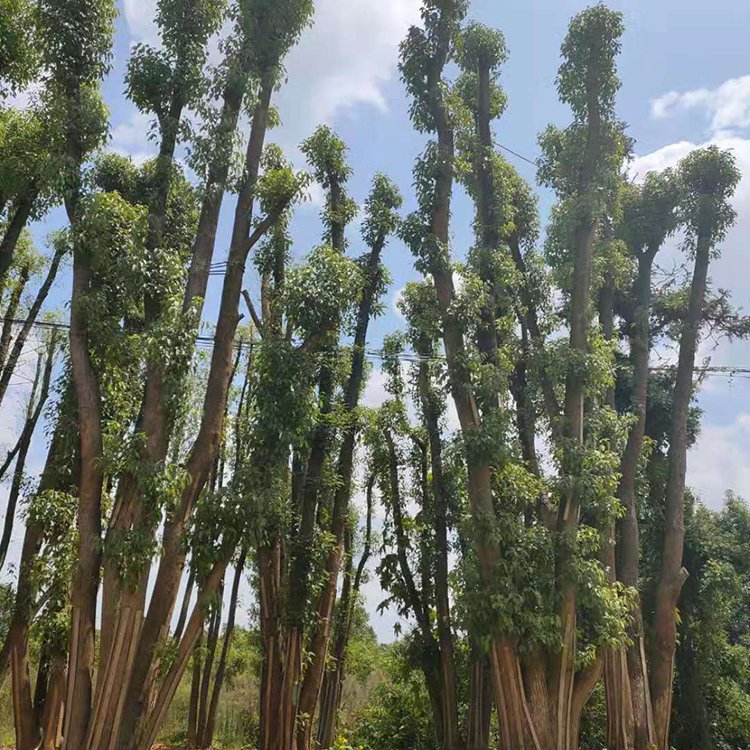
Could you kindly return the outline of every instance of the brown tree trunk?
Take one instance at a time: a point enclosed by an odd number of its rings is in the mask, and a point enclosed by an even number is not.
[[[430,230],[438,248],[448,248],[450,243],[449,227],[455,153],[453,129],[443,101],[442,78],[450,47],[450,32],[447,18],[441,17],[435,50],[428,64],[426,102],[435,124],[438,141],[434,196],[431,212]],[[462,330],[451,309],[455,294],[450,264],[435,262],[429,270],[432,276],[443,325],[443,340],[448,367],[450,389],[463,435],[469,444],[481,427],[481,422],[465,361],[465,348]],[[519,680],[515,655],[509,659],[510,645],[500,641],[493,650],[492,673],[498,712],[507,747],[522,750],[527,747],[530,728],[524,710],[523,682]],[[467,458],[468,492],[472,519],[492,518],[494,514],[491,483],[491,467],[488,461],[469,452]],[[483,580],[489,584],[494,577],[499,551],[484,540],[477,541],[477,554]]]
[[[272,547],[261,547],[258,551],[258,564],[260,627],[263,646],[263,657],[260,692],[260,750],[271,750],[280,716],[283,654],[283,635],[281,625],[282,611],[281,582],[281,542],[277,538]]]
[[[35,750],[40,738],[40,731],[33,706],[29,670],[27,632],[25,642],[11,649],[11,663],[12,681],[11,690],[14,718],[16,745],[16,750]]]
[[[90,259],[77,234],[78,188],[74,187],[73,193],[65,201],[74,236],[73,267],[73,286],[71,304],[70,358],[79,416],[81,474],[79,483],[77,561],[71,593],[71,623],[67,689],[65,703],[64,750],[76,750],[83,747],[91,713],[95,654],[96,608],[100,569],[101,523],[101,507],[103,484],[101,461],[103,449],[100,396],[98,378],[90,357],[87,324],[82,307],[91,283]],[[74,133],[68,145],[72,163],[79,169],[83,158]],[[80,96],[80,84],[70,97],[76,102]]]
[[[421,410],[428,437],[431,473],[430,477],[433,502],[434,530],[434,589],[436,609],[436,619],[440,657],[440,669],[441,691],[443,702],[443,725],[444,745],[446,750],[457,750],[465,745],[459,729],[457,686],[449,597],[448,564],[448,507],[447,488],[443,471],[442,444],[436,398],[430,381],[429,366],[426,360],[419,363],[418,379]],[[423,348],[420,354],[428,354],[427,349]]]
[[[618,496],[625,509],[625,514],[618,524],[618,540],[616,550],[617,577],[625,585],[638,591],[640,548],[636,496],[637,471],[644,444],[649,374],[651,283],[652,266],[658,248],[649,248],[638,254],[638,273],[635,290],[636,304],[630,338],[631,359],[633,370],[633,381],[631,410],[636,420],[631,428],[622,460]],[[629,634],[634,644],[627,649],[624,673],[621,656],[613,654],[610,659],[610,670],[616,670],[610,679],[617,696],[616,726],[611,729],[610,740],[613,750],[644,750],[655,744],[656,739],[646,663],[642,613],[639,599],[633,613],[633,622]]]
[[[309,717],[298,737],[297,750],[309,750],[312,738],[312,716],[319,699],[324,676],[325,663],[330,637],[338,577],[342,557],[347,515],[350,499],[357,426],[353,419],[344,432],[337,462],[337,474],[340,482],[334,494],[331,528],[335,543],[325,562],[326,584],[317,604],[317,618],[311,639],[311,646],[314,656],[313,663],[305,675],[300,696],[300,712]],[[367,280],[359,305],[353,345],[352,367],[345,389],[345,406],[348,413],[353,415],[358,405],[364,376],[365,352],[368,329],[377,294],[380,260],[387,238],[386,232],[381,231],[372,246],[366,268]],[[343,242],[343,231],[338,231],[339,243]],[[328,711],[335,710],[331,704]],[[334,696],[341,691],[334,690]],[[343,244],[339,249],[343,252]]]
[[[201,631],[192,655],[192,674],[188,713],[187,738],[187,744],[189,748],[196,748],[198,745],[198,715],[199,707],[200,687],[202,671],[202,653],[201,648],[203,637],[203,631]]]
[[[148,713],[138,725],[138,734],[130,738],[129,746],[136,750],[149,750],[155,741],[159,730],[166,716],[177,689],[189,663],[191,655],[203,629],[206,609],[211,601],[216,595],[222,582],[233,551],[225,553],[221,560],[215,564],[203,583],[198,599],[186,626],[184,635],[179,645],[173,663],[160,683]]]
[[[219,589],[219,594],[215,603],[212,615],[209,622],[206,644],[206,652],[200,686],[198,708],[197,731],[198,747],[203,748],[208,747],[205,743],[205,735],[210,694],[211,680],[220,630],[223,599],[223,582]]]
[[[467,734],[466,750],[490,750],[490,730],[492,706],[492,680],[487,655],[475,649],[471,661],[468,707]]]
[[[695,263],[689,298],[687,315],[682,332],[674,393],[668,460],[668,470],[665,500],[665,525],[660,574],[657,586],[654,622],[654,642],[651,657],[651,689],[658,750],[668,750],[673,687],[677,621],[677,606],[681,590],[688,573],[682,566],[684,539],[684,500],[688,437],[688,419],[693,390],[693,377],[699,333],[703,315],[712,242],[710,229],[700,228],[696,244]]]
[[[39,750],[56,750],[60,746],[63,710],[63,698],[65,691],[65,682],[66,678],[65,667],[65,655],[54,655],[51,664],[47,692],[45,698],[43,714],[41,718],[42,742]]]
[[[246,181],[238,199],[227,273],[225,278],[200,429],[187,462],[186,471],[191,478],[174,515],[166,524],[163,537],[163,553],[159,563],[152,597],[139,639],[139,643],[128,684],[119,732],[120,737],[118,748],[134,748],[131,738],[143,735],[135,726],[143,719],[155,675],[155,647],[166,634],[182,575],[185,556],[182,542],[185,526],[195,503],[206,482],[218,450],[223,424],[224,409],[231,375],[235,333],[239,318],[238,308],[247,253],[278,216],[268,216],[250,236],[255,183],[257,179],[273,85],[268,81],[263,84],[260,98],[255,110],[246,160]],[[277,207],[279,213],[286,207]]]

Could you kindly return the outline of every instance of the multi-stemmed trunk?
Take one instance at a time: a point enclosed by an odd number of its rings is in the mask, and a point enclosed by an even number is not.
[[[640,546],[636,496],[637,471],[643,448],[645,432],[649,374],[651,283],[653,262],[658,248],[645,248],[638,255],[638,272],[635,289],[635,308],[630,337],[630,354],[633,371],[631,407],[635,420],[630,430],[622,460],[618,496],[626,512],[618,525],[618,538],[616,548],[616,564],[617,578],[626,586],[638,591]],[[656,743],[645,651],[642,613],[639,599],[634,607],[630,636],[633,645],[611,654],[612,690],[608,692],[608,740],[614,750],[644,750]]]
[[[677,624],[677,605],[687,573],[682,566],[685,530],[684,525],[684,501],[688,436],[688,419],[693,390],[693,377],[698,339],[703,316],[712,241],[712,229],[701,226],[698,232],[695,253],[695,263],[686,317],[682,329],[673,401],[668,460],[668,472],[665,499],[664,533],[660,572],[656,592],[653,644],[650,661],[650,681],[657,750],[668,750],[672,703]]]
[[[119,748],[136,748],[152,730],[153,723],[150,718],[145,721],[145,713],[152,702],[152,693],[156,690],[155,649],[166,633],[181,579],[185,558],[182,542],[186,523],[214,465],[221,435],[226,399],[231,377],[234,337],[239,319],[238,309],[245,261],[250,250],[286,206],[278,207],[251,233],[254,192],[265,135],[272,88],[271,80],[264,80],[255,110],[246,159],[246,179],[238,199],[227,273],[225,279],[207,390],[199,432],[186,465],[190,481],[164,531],[162,556],[158,567],[154,591],[145,620],[138,611],[120,606],[119,620],[126,616],[132,647],[118,650],[119,661],[110,660],[106,684],[110,682],[110,689],[102,688],[102,706],[110,728],[119,727]],[[197,624],[204,614],[194,610],[180,645],[194,640],[201,629]],[[226,568],[229,558],[220,561],[209,577],[210,584],[218,587],[217,571],[219,567]],[[206,285],[202,275],[185,295],[198,294]],[[92,738],[91,749],[98,747],[97,742],[106,742],[106,738]],[[163,685],[157,692],[162,699],[170,692]],[[122,681],[117,691],[112,690],[111,685],[115,680]],[[181,659],[176,667],[184,670],[186,664]],[[215,589],[204,593],[208,596],[217,593]],[[123,673],[129,678],[122,680]]]
[[[377,294],[381,256],[387,240],[387,231],[381,230],[375,240],[369,254],[365,271],[366,282],[359,305],[355,330],[351,370],[345,388],[345,408],[353,420],[344,430],[336,468],[339,483],[334,494],[331,527],[334,543],[325,561],[324,570],[326,581],[316,606],[317,618],[310,641],[310,647],[313,653],[313,661],[305,674],[300,695],[300,712],[307,718],[297,735],[297,750],[309,750],[312,741],[313,715],[320,696],[324,680],[325,665],[331,633],[337,584],[344,550],[347,516],[350,501],[357,427],[353,418],[358,405],[364,377],[367,334]],[[328,707],[324,734],[331,734],[341,689],[331,686],[333,693],[323,701]],[[340,645],[344,650],[349,633],[345,631],[339,634],[344,640]],[[341,663],[338,682],[343,679],[343,650]]]

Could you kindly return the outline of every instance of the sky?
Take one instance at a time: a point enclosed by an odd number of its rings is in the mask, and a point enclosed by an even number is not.
[[[750,275],[744,238],[750,235],[750,59],[747,54],[747,30],[750,26],[750,4],[743,0],[613,0],[609,5],[623,12],[626,31],[618,67],[622,83],[616,109],[635,140],[635,159],[630,169],[636,181],[650,170],[671,166],[693,149],[711,142],[733,150],[744,176],[733,201],[739,218],[722,245],[722,257],[711,266],[714,287],[732,289],[735,303],[750,313]],[[414,206],[410,169],[424,142],[408,121],[408,106],[396,68],[399,41],[419,18],[419,0],[316,0],[316,21],[287,59],[287,83],[276,98],[283,125],[269,134],[269,142],[279,143],[297,166],[305,166],[297,145],[320,124],[331,125],[349,146],[352,196],[362,205],[375,172],[384,172],[400,186],[405,198],[405,212]],[[504,31],[510,55],[500,77],[508,98],[508,109],[495,128],[497,142],[532,160],[538,155],[537,135],[551,122],[565,127],[570,115],[558,101],[554,83],[560,48],[570,17],[587,6],[578,0],[473,0],[468,17]],[[688,483],[710,507],[720,507],[726,489],[745,495],[750,481],[750,379],[740,376],[708,378],[698,400],[705,413],[701,435],[688,457]],[[120,0],[112,71],[103,87],[111,112],[111,148],[141,161],[154,153],[155,144],[148,140],[149,120],[124,99],[123,75],[132,44],[158,41],[153,19],[156,0]],[[409,251],[394,239],[384,255],[393,277],[386,313],[372,325],[371,345],[402,325],[394,304],[404,283],[417,277]],[[295,252],[301,256],[320,242],[320,189],[312,189],[310,199],[298,209],[293,225]],[[750,343],[704,341],[699,355],[717,365],[750,367]],[[466,196],[457,189],[453,207],[452,240],[454,254],[459,258],[470,245],[472,208]],[[0,445],[12,443],[19,427],[25,387],[20,383],[0,418]],[[225,260],[234,201],[225,200],[214,261]],[[49,307],[63,310],[70,293],[70,271],[62,273],[50,296]],[[31,229],[41,247],[50,230],[65,225],[64,212],[57,210]],[[363,399],[374,406],[384,399],[383,378],[376,369]],[[372,616],[379,639],[392,639],[394,613]],[[212,279],[206,306],[208,319],[217,314],[220,279]],[[35,439],[29,466],[32,472],[43,461],[45,441],[41,432]],[[656,261],[667,269],[681,258],[677,239]],[[373,612],[382,595],[374,575],[366,587],[368,608]],[[533,185],[535,167],[507,153],[507,157]],[[350,252],[356,256],[364,250],[355,225],[350,232]],[[543,217],[554,197],[537,186]],[[0,507],[3,511],[8,487],[0,487]],[[249,271],[246,286],[252,291],[256,282]],[[14,535],[14,550],[20,546],[20,526]],[[212,59],[219,54],[213,43]]]

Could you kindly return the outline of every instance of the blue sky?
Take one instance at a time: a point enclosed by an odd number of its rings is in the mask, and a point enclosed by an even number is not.
[[[744,175],[735,202],[739,217],[711,274],[716,285],[733,289],[736,303],[750,312],[750,276],[743,238],[750,234],[750,60],[747,54],[747,30],[750,26],[750,4],[742,0],[623,0],[609,4],[624,13],[626,29],[619,69],[623,84],[618,100],[618,115],[629,124],[638,157],[631,169],[634,176],[673,164],[696,146],[710,142],[733,148]],[[406,102],[396,69],[398,44],[410,24],[418,20],[419,0],[317,0],[316,22],[287,60],[289,83],[277,98],[284,126],[270,134],[299,166],[304,166],[296,147],[320,122],[333,126],[350,147],[351,190],[357,202],[364,202],[373,173],[383,171],[401,186],[408,210],[413,204],[410,168],[424,141],[410,127]],[[507,111],[496,127],[497,141],[533,159],[537,154],[537,135],[550,122],[566,125],[569,113],[557,100],[554,85],[560,46],[570,17],[587,5],[577,0],[474,0],[469,17],[503,30],[511,54],[501,77],[510,102]],[[688,481],[710,506],[720,505],[725,488],[743,494],[750,483],[750,380],[711,378],[699,399],[706,413],[701,439],[689,458]],[[112,112],[112,148],[142,160],[155,149],[146,137],[150,123],[123,99],[123,74],[131,45],[138,41],[156,41],[153,23],[155,0],[121,0],[113,69],[103,89]],[[409,252],[396,240],[387,249],[386,260],[394,277],[387,312],[373,327],[373,343],[401,324],[392,304],[400,288],[415,276]],[[295,251],[303,255],[320,240],[318,192],[313,190],[313,200],[300,208],[294,222]],[[455,254],[460,256],[471,243],[471,205],[459,190],[454,201],[453,240]],[[714,364],[750,366],[750,344],[704,343],[702,354],[711,356]],[[234,201],[230,196],[226,201],[214,260],[224,260]],[[57,210],[32,230],[41,245],[48,230],[64,224],[64,214]],[[49,306],[61,309],[69,295],[69,273],[64,273],[55,287]],[[11,442],[17,425],[5,407],[0,430],[0,442]],[[383,397],[382,378],[374,372],[365,400],[376,405]],[[208,319],[217,313],[219,283],[213,283],[206,306]],[[508,156],[524,177],[534,182],[534,167]],[[380,637],[387,638],[393,619],[388,616],[375,623]],[[677,241],[658,261],[667,266],[678,256]],[[33,450],[32,466],[42,460],[44,445],[40,435]],[[355,229],[351,233],[351,253],[359,254],[362,248]],[[541,211],[547,212],[552,197],[539,189]],[[377,586],[367,587],[371,605],[378,602]],[[16,412],[20,411],[23,388],[16,388]],[[7,488],[0,488],[0,509],[4,505]],[[252,290],[256,281],[249,272],[246,286]]]

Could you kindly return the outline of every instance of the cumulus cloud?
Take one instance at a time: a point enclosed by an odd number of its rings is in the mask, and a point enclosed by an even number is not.
[[[158,43],[158,29],[155,21],[157,6],[157,0],[124,0],[123,4],[124,16],[134,42],[145,42],[153,44]]]
[[[112,129],[111,146],[113,150],[124,155],[131,156],[137,163],[141,163],[156,155],[156,144],[149,136],[151,132],[152,117],[139,111],[132,106],[127,115]]]
[[[712,132],[741,130],[750,127],[750,75],[729,79],[714,89],[701,88],[683,92],[671,91],[651,101],[651,112],[656,119],[663,119],[685,110],[702,110],[709,119],[709,127]]]
[[[383,87],[394,77],[399,44],[409,27],[419,20],[419,0],[349,0],[343,3],[338,0],[318,0],[313,27],[305,32],[300,42],[291,52],[287,60],[288,82],[279,94],[278,103],[286,128],[298,138],[303,137],[319,123],[331,124],[336,116],[359,105],[367,105],[381,112],[387,111],[388,106]]]
[[[730,489],[741,495],[746,496],[750,485],[750,464],[748,460],[748,448],[750,444],[750,413],[742,412],[730,424],[718,426],[705,425],[697,442],[689,454],[687,480],[688,484],[708,506],[716,508],[721,507],[725,492]]]

